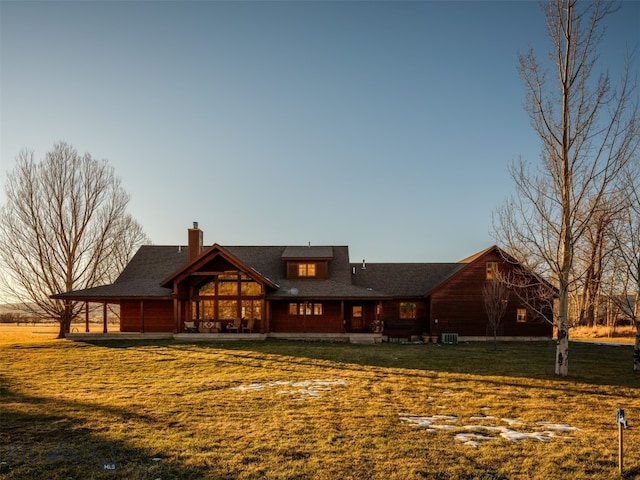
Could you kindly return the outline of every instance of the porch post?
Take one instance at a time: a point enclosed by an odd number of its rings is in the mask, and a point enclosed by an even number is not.
[[[346,328],[346,323],[344,307],[344,300],[341,300],[340,303],[340,315],[342,323],[342,333],[346,333],[347,329]]]
[[[307,313],[307,307],[309,302],[306,299],[303,305],[304,310],[303,311],[303,333],[306,333],[306,320],[307,316],[306,311]]]
[[[144,333],[144,300],[140,300],[140,322],[141,320],[140,327],[140,333]]]
[[[107,333],[108,332],[107,325],[107,304],[105,301],[103,304],[103,333]]]
[[[180,329],[179,328],[179,301],[176,295],[174,294],[173,302],[174,312],[174,334],[175,334],[179,333]]]
[[[85,302],[85,331],[87,334],[90,330],[89,323],[89,301]]]

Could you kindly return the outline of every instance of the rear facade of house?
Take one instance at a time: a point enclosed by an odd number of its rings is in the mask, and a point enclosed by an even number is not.
[[[483,337],[491,335],[481,289],[496,271],[506,272],[520,267],[494,246],[458,263],[351,263],[347,246],[203,246],[203,233],[195,223],[188,231],[188,244],[184,246],[142,246],[113,284],[53,295],[69,301],[120,305],[120,332],[220,333],[313,334],[380,333],[384,339],[410,339],[424,334],[435,335],[450,333],[465,337]],[[526,308],[515,294],[511,294],[497,334],[507,337],[550,338],[552,333],[552,325]]]

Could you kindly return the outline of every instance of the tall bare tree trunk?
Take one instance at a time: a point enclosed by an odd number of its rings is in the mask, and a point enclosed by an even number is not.
[[[577,262],[581,243],[602,215],[606,215],[610,208],[616,209],[616,193],[620,191],[618,180],[625,168],[634,158],[638,143],[638,110],[634,100],[628,65],[619,90],[612,90],[608,74],[594,75],[594,68],[598,59],[597,47],[604,34],[603,19],[618,10],[619,4],[608,0],[579,1],[575,0],[551,0],[541,3],[552,47],[550,51],[554,72],[550,76],[538,62],[531,49],[527,55],[520,55],[520,72],[527,89],[526,109],[542,144],[541,164],[532,167],[522,159],[511,167],[511,175],[516,184],[516,192],[493,217],[498,219],[497,236],[509,254],[526,262],[526,266],[557,286],[558,308],[555,323],[558,332],[555,373],[564,376],[568,374],[569,340],[569,300],[585,277],[586,262]],[[550,78],[556,82],[549,87]]]
[[[59,329],[58,338],[66,338],[66,334],[70,333],[70,328],[71,322],[73,318],[73,311],[72,307],[69,303],[60,314],[59,319],[58,317]]]

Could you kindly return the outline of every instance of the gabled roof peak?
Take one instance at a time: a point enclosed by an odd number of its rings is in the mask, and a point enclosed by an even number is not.
[[[482,256],[491,251],[497,250],[502,254],[502,250],[496,245],[487,248],[471,256],[461,260],[458,263],[466,264],[471,263]]]

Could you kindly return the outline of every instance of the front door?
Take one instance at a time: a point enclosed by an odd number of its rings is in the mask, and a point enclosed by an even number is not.
[[[364,309],[362,305],[352,305],[351,310],[351,320],[350,331],[361,331],[365,329]]]

